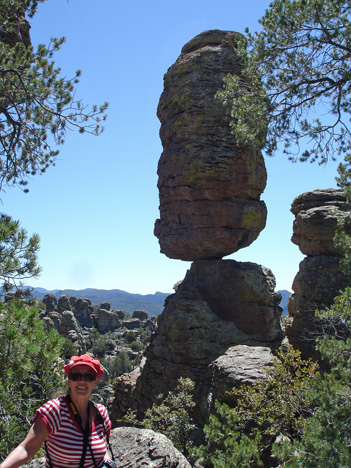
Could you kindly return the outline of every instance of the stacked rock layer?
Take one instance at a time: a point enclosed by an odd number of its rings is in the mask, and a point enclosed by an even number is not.
[[[160,136],[163,144],[163,151],[158,165],[160,208],[160,219],[156,221],[155,230],[162,252],[170,258],[190,260],[221,258],[251,244],[266,225],[266,207],[260,196],[266,185],[266,171],[262,154],[250,148],[237,147],[229,125],[231,117],[222,103],[216,98],[216,94],[223,86],[223,79],[229,73],[240,73],[240,65],[236,49],[238,33],[225,31],[206,31],[184,45],[180,56],[164,77],[164,88],[158,107],[158,116],[161,122]]]

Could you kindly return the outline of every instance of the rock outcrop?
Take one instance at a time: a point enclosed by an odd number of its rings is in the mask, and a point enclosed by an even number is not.
[[[158,164],[160,207],[160,219],[156,221],[155,230],[162,252],[170,258],[186,260],[221,258],[251,244],[266,225],[266,207],[260,196],[266,185],[266,171],[262,154],[248,147],[238,147],[229,127],[230,116],[224,106],[214,95],[223,87],[223,79],[229,73],[239,73],[241,68],[236,48],[238,33],[214,30],[205,32],[197,36],[184,46],[178,59],[169,69],[164,78],[164,89],[158,107],[158,116],[161,122],[160,134],[164,150]]]
[[[266,347],[274,348],[280,344],[282,337],[280,322],[281,309],[279,305],[281,294],[274,291],[275,281],[273,274],[268,269],[252,263],[242,263],[231,260],[200,260],[193,263],[174,295],[169,296],[164,312],[159,318],[157,330],[151,338],[151,342],[143,354],[146,358],[141,369],[134,371],[133,375],[120,377],[115,384],[114,400],[109,408],[114,420],[120,419],[130,406],[141,414],[153,403],[155,396],[175,388],[180,377],[190,377],[195,383],[195,397],[197,404],[197,423],[205,421],[209,411],[213,393],[220,394],[225,392],[216,391],[216,384],[211,369],[214,361],[227,352],[230,347],[246,344],[249,356],[251,347],[262,347],[262,356]],[[243,359],[236,353],[230,355],[233,368]],[[262,367],[266,362],[261,361]]]
[[[291,344],[299,349],[305,358],[309,357],[318,358],[318,354],[315,351],[315,340],[319,333],[325,332],[328,324],[315,317],[315,311],[324,309],[332,304],[335,296],[350,283],[350,277],[341,271],[340,263],[341,251],[335,247],[333,239],[336,231],[338,218],[343,217],[346,231],[351,233],[349,218],[350,218],[350,208],[342,191],[335,189],[326,189],[303,193],[294,199],[291,210],[295,217],[292,240],[306,256],[300,264],[299,271],[294,280],[292,287],[294,294],[290,297],[288,305],[288,315],[286,319],[286,334]]]

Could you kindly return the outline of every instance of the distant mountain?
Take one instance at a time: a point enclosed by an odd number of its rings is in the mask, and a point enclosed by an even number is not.
[[[162,314],[165,298],[172,293],[167,293],[157,292],[154,294],[142,295],[129,293],[118,289],[108,290],[97,289],[89,288],[81,290],[66,289],[64,290],[55,290],[49,291],[43,288],[33,288],[33,296],[41,301],[46,294],[53,293],[58,298],[62,295],[66,295],[70,297],[84,298],[91,299],[92,303],[99,305],[103,302],[109,302],[111,306],[111,309],[122,310],[132,313],[136,310],[142,309],[147,311],[150,316]]]
[[[92,303],[99,305],[103,302],[109,302],[112,309],[126,311],[132,314],[136,310],[142,309],[148,312],[149,316],[160,315],[164,308],[164,301],[171,293],[156,292],[155,294],[151,294],[145,295],[129,293],[118,289],[108,290],[88,288],[81,290],[66,289],[64,290],[57,290],[57,289],[49,291],[43,288],[37,287],[39,288],[33,288],[33,296],[41,301],[46,294],[53,293],[58,298],[62,295],[66,295],[70,297],[85,298],[91,299]],[[279,290],[282,296],[282,300],[280,304],[283,309],[282,317],[287,316],[287,307],[288,299],[291,293],[286,290]]]

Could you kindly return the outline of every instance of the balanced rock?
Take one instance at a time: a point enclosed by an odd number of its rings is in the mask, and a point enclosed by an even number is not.
[[[221,258],[251,244],[266,225],[266,207],[260,196],[266,185],[266,170],[262,154],[249,147],[238,147],[229,125],[231,118],[227,108],[216,98],[216,94],[223,86],[223,80],[229,73],[239,73],[241,69],[236,46],[239,33],[215,30],[203,32],[184,46],[178,59],[169,69],[164,78],[164,89],[158,105],[158,116],[161,122],[160,135],[164,149],[158,165],[160,208],[160,219],[156,220],[154,233],[158,237],[161,251],[170,258],[190,260]]]

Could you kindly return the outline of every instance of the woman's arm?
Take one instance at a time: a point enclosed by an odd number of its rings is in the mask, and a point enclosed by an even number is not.
[[[48,435],[48,430],[44,422],[41,417],[37,417],[34,423],[30,429],[26,437],[8,456],[5,460],[1,463],[0,468],[17,468],[21,466],[32,458],[41,447],[46,439]]]

